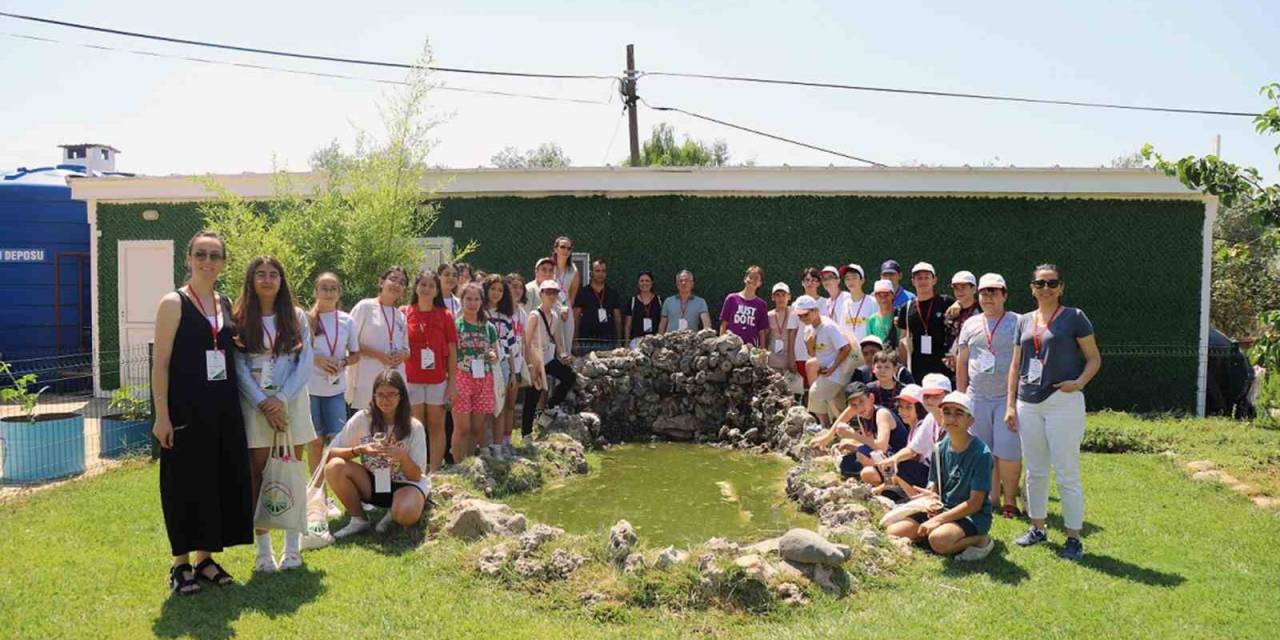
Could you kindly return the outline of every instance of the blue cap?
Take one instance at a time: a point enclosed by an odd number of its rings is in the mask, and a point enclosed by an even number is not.
[[[901,269],[899,264],[896,260],[890,259],[883,262],[880,269],[880,274],[889,273],[901,273]]]

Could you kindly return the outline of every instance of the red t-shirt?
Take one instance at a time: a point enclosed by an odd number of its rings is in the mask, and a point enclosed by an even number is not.
[[[422,311],[413,306],[406,313],[410,354],[405,364],[408,382],[416,384],[437,384],[447,381],[448,352],[451,344],[457,346],[458,340],[457,330],[453,316],[447,309],[435,307],[428,311]],[[422,348],[430,348],[434,356],[434,366],[429,369],[422,369]]]

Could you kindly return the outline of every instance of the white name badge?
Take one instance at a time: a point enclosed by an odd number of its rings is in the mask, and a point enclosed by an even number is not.
[[[420,354],[420,368],[424,370],[433,370],[435,367],[435,356],[433,350],[429,348],[422,348]]]
[[[374,482],[375,486],[374,489],[375,493],[389,493],[391,490],[390,468],[386,466],[380,466],[373,469]]]
[[[602,308],[598,308],[597,311],[598,322],[603,323],[607,322],[607,313],[606,309]]]
[[[1031,384],[1035,384],[1039,383],[1042,377],[1043,369],[1043,362],[1038,358],[1034,358],[1030,360],[1026,376],[1026,381]]]
[[[932,337],[928,335],[924,335],[920,337],[921,355],[930,355],[933,353],[932,344]]]
[[[677,325],[677,330],[688,330],[689,326],[688,320],[684,318],[679,318]]]
[[[784,350],[785,346],[784,340],[780,339],[775,339],[773,342],[773,352],[780,353]]]
[[[479,379],[484,378],[485,374],[484,360],[477,358],[471,360],[470,372],[473,378]]]
[[[227,376],[226,353],[222,350],[206,350],[206,375],[208,381],[225,381]]]
[[[646,333],[650,333],[653,329],[653,323],[651,318],[646,317],[642,319],[642,330]]]
[[[976,363],[979,371],[985,373],[989,373],[995,370],[996,362],[994,354],[989,351],[978,349],[977,354]]]

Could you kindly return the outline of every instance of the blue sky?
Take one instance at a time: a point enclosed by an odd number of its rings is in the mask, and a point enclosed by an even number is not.
[[[224,0],[219,3],[0,1],[2,10],[125,29],[258,47],[411,62],[428,38],[441,66],[616,75],[624,64],[624,45],[635,43],[639,69],[777,77],[883,86],[1245,111],[1266,108],[1258,86],[1279,79],[1280,12],[1273,2],[915,2],[488,2],[452,3],[388,0],[365,3]],[[151,174],[264,171],[276,164],[302,170],[310,153],[333,138],[349,143],[356,128],[378,130],[377,100],[388,88],[375,83],[310,77],[149,57],[13,38],[17,34],[224,60],[397,79],[394,71],[280,59],[149,42],[0,19],[0,167],[46,164],[56,159],[56,143],[102,141],[122,148],[119,169]],[[1275,140],[1255,135],[1250,119],[1094,110],[650,77],[641,79],[640,94],[653,104],[679,107],[891,164],[1097,166],[1150,142],[1168,155],[1210,153],[1217,133],[1226,159],[1276,173]],[[557,141],[577,165],[615,163],[626,155],[627,134],[618,99],[607,105],[554,103],[441,91],[431,99],[444,120],[432,161],[454,167],[482,166],[503,146],[531,147],[546,141]],[[642,135],[659,120],[701,139],[725,138],[734,161],[798,165],[856,164],[846,160],[672,114],[640,111]],[[453,86],[607,100],[614,91],[608,81],[511,80],[442,75],[438,79]]]

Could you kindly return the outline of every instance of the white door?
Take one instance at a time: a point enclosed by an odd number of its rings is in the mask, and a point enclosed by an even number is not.
[[[449,237],[429,237],[427,238],[418,238],[417,241],[424,250],[424,262],[421,268],[435,270],[441,264],[445,262],[451,262],[453,258],[453,239]]]
[[[161,298],[174,289],[174,246],[172,240],[118,241],[118,311],[120,352],[119,357],[120,385],[146,385],[149,379],[148,358],[148,344],[153,341],[156,312]]]

